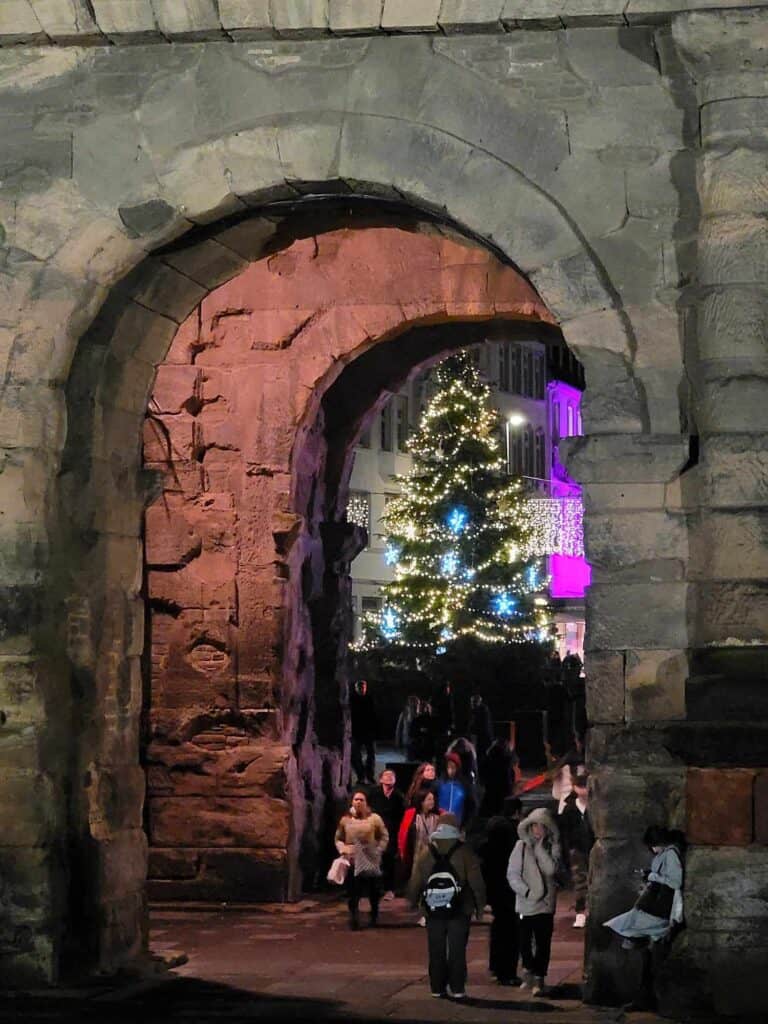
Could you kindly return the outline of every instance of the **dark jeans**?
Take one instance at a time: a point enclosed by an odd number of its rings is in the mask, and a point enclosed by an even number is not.
[[[397,847],[396,842],[387,847],[382,856],[381,866],[382,872],[381,881],[384,892],[393,891],[395,887],[395,871],[397,852]]]
[[[584,913],[586,909],[588,870],[588,855],[573,847],[570,851],[570,866],[575,898],[575,912]]]
[[[354,869],[350,868],[347,877],[348,906],[352,918],[357,916],[360,898],[365,898],[369,900],[372,920],[376,920],[378,916],[380,892],[379,885],[379,878],[375,876],[365,875],[354,876]]]
[[[353,739],[351,747],[351,763],[356,775],[356,780],[358,784],[364,781],[369,781],[373,782],[375,769],[375,741],[371,739]],[[365,762],[363,762],[363,749],[366,749]]]
[[[545,978],[549,966],[551,951],[551,945],[554,923],[554,914],[539,914],[520,917],[520,950],[523,967],[537,977]]]
[[[460,913],[450,917],[428,916],[426,925],[428,947],[430,988],[433,993],[444,993],[448,984],[453,994],[464,993],[467,973],[466,950],[470,927],[470,917]]]
[[[507,908],[494,908],[493,917],[490,928],[489,967],[490,972],[496,976],[499,981],[510,981],[516,978],[519,954],[519,917],[514,910]]]

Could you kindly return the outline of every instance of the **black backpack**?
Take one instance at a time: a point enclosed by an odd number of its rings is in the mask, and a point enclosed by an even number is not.
[[[461,841],[457,841],[445,854],[441,854],[433,843],[429,843],[429,848],[434,858],[434,864],[425,885],[422,895],[422,901],[428,915],[438,917],[451,917],[459,911],[461,899],[462,887],[450,863],[450,859],[457,848],[461,845]]]

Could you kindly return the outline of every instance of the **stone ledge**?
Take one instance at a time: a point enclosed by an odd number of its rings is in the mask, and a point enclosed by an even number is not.
[[[235,39],[295,38],[310,39],[333,36],[407,34],[469,34],[526,30],[542,31],[614,25],[625,26],[656,25],[693,12],[734,12],[767,9],[768,4],[759,0],[611,0],[408,0],[367,0],[360,12],[344,0],[307,0],[289,8],[280,0],[223,0],[219,5],[207,0],[98,0],[92,5],[86,0],[51,0],[43,6],[38,0],[5,0],[0,7],[0,46],[103,46],[105,41],[119,45]]]

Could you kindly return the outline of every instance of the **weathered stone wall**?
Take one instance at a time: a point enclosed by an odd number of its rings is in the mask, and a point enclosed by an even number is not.
[[[680,10],[704,5],[635,0],[618,11],[612,2],[482,4],[375,5],[361,38],[331,38],[344,4],[291,5],[301,15],[290,24],[277,0],[266,6],[269,33],[299,33],[296,40],[209,38],[220,30],[184,20],[185,3],[15,2],[2,5],[0,33],[11,47],[0,52],[0,198],[2,415],[0,419],[0,693],[0,805],[6,826],[1,844],[0,976],[54,980],[68,959],[112,969],[142,953],[146,859],[138,753],[144,647],[141,526],[144,509],[157,496],[155,477],[141,470],[140,437],[155,373],[180,325],[213,288],[244,270],[279,234],[282,211],[268,204],[312,193],[370,195],[432,211],[527,274],[587,371],[586,438],[573,444],[572,470],[585,484],[589,554],[595,578],[588,605],[591,739],[600,840],[593,868],[593,920],[623,908],[645,821],[699,822],[703,796],[689,769],[764,769],[764,708],[765,573],[764,230],[765,21],[758,4],[682,17]],[[723,983],[741,963],[751,971],[765,950],[764,846],[697,841],[689,861],[690,927],[673,949],[666,1004],[764,1009],[760,986]],[[620,999],[626,971],[597,922],[589,934],[589,995]],[[470,16],[505,31],[485,34],[417,34]],[[250,31],[241,4],[218,4],[233,36]],[[328,536],[341,567],[349,542]],[[745,909],[727,914],[741,883]]]
[[[382,378],[369,381],[370,403],[403,378],[421,357],[404,332],[417,325],[510,318],[551,321],[530,284],[487,252],[440,237],[390,228],[332,232],[292,243],[213,291],[181,326],[156,374],[144,434],[144,466],[160,475],[164,490],[146,512],[145,533],[151,674],[148,717],[148,818],[150,896],[236,900],[278,898],[301,890],[300,868],[316,869],[327,799],[334,809],[349,770],[343,725],[347,706],[344,649],[350,633],[335,637],[330,678],[324,677],[315,648],[328,642],[328,624],[313,633],[313,615],[323,617],[325,575],[344,573],[330,563],[328,530],[342,530],[346,477],[328,480],[323,399],[335,383],[335,404],[356,405],[344,391],[344,368],[379,341],[401,335]],[[358,422],[340,417],[334,429],[346,432],[344,451],[333,453],[349,462]]]

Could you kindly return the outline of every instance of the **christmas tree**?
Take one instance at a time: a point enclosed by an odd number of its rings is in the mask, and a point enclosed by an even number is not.
[[[466,637],[498,645],[548,639],[550,628],[542,560],[531,553],[530,517],[521,481],[508,476],[502,452],[500,418],[468,352],[442,362],[434,373],[436,389],[409,444],[414,463],[408,476],[397,478],[402,492],[388,504],[384,519],[387,533],[385,559],[395,570],[395,580],[383,587],[383,611],[364,622],[363,647],[399,646],[441,654]]]

